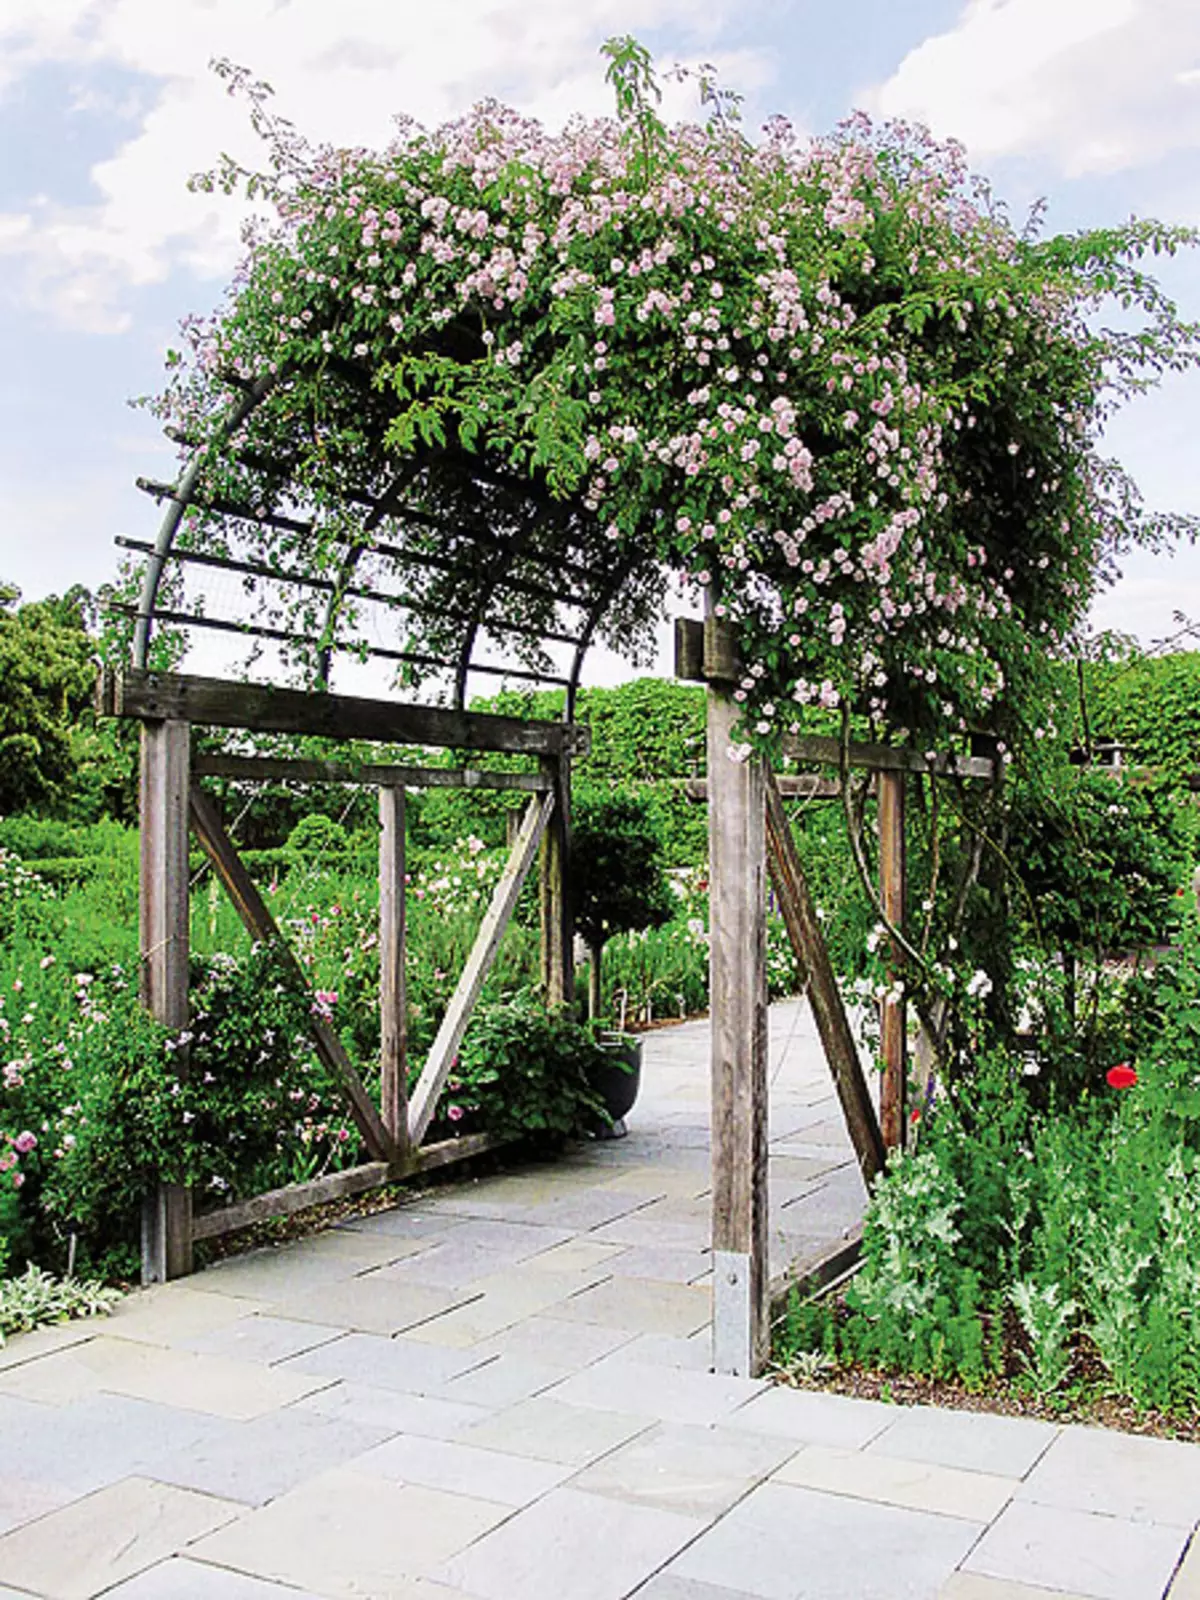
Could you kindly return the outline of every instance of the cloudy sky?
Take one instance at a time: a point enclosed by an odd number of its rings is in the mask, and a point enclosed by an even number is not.
[[[636,32],[663,65],[710,60],[745,95],[749,127],[780,111],[808,130],[824,130],[854,107],[926,121],[938,134],[958,136],[1016,213],[1046,195],[1053,229],[1117,223],[1134,213],[1200,226],[1200,4],[1195,0],[795,0],[286,0],[0,0],[0,581],[17,582],[29,597],[113,575],[115,533],[152,538],[156,511],[131,485],[136,474],[165,475],[173,455],[149,419],[126,402],[159,387],[163,354],[182,315],[213,306],[237,256],[239,216],[233,202],[188,193],[186,179],[225,151],[253,158],[242,115],[208,70],[212,57],[229,57],[275,85],[277,108],[313,137],[348,143],[383,143],[397,110],[434,123],[492,94],[548,121],[610,109],[597,48],[611,33]],[[1200,374],[1191,374],[1132,407],[1111,428],[1111,448],[1135,473],[1151,505],[1200,513]],[[1200,551],[1136,561],[1097,609],[1097,621],[1153,640],[1170,633],[1176,609],[1200,615]],[[1191,316],[1200,317],[1200,252],[1163,270],[1163,278]]]

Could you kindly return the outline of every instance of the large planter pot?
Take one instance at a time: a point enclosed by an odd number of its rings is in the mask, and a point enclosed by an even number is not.
[[[642,1041],[628,1034],[602,1033],[598,1039],[606,1059],[589,1073],[590,1086],[604,1105],[613,1125],[613,1133],[624,1133],[624,1120],[635,1104],[639,1090],[642,1058]]]

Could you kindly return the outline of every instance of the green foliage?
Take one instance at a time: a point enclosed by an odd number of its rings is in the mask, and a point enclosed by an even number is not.
[[[383,152],[316,150],[266,108],[267,89],[224,65],[232,90],[246,94],[272,170],[254,174],[226,164],[201,187],[244,186],[278,207],[278,226],[259,230],[223,309],[196,322],[158,408],[189,436],[210,442],[209,497],[282,510],[245,534],[254,559],[284,566],[294,555],[294,516],[312,517],[304,552],[307,573],[337,583],[347,530],[346,483],[374,483],[403,469],[435,528],[482,504],[518,525],[536,507],[542,556],[624,576],[600,629],[619,648],[644,646],[672,572],[714,592],[716,610],[740,627],[746,739],[773,749],[815,707],[839,707],[930,744],[955,742],[984,721],[1018,751],[1031,741],[1051,682],[1046,659],[1084,615],[1100,567],[1114,547],[1170,536],[1180,524],[1147,514],[1123,477],[1096,456],[1111,403],[1194,361],[1198,336],[1143,268],[1143,257],[1191,245],[1192,233],[1147,222],[1048,240],[1011,226],[952,148],[901,124],[876,127],[860,116],[805,147],[779,119],[753,144],[703,74],[702,90],[719,114],[707,125],[663,126],[653,63],[636,39],[606,46],[617,120],[573,123],[557,136],[489,101],[464,120],[428,132],[407,124]],[[448,613],[463,603],[463,570],[423,569],[403,641],[409,653],[445,656]],[[545,669],[541,640],[566,626],[555,599],[524,584],[492,596],[526,661]],[[233,373],[241,386],[269,370],[287,373],[244,424],[235,455],[222,432]],[[300,586],[277,602],[292,630],[320,648],[312,591]],[[232,522],[197,513],[187,535],[198,548],[227,548]],[[1134,324],[1110,333],[1096,312],[1111,298]],[[431,554],[428,525],[396,533]],[[352,626],[362,615],[348,594],[340,618]]]
[[[20,1277],[4,1280],[0,1262],[0,1348],[4,1345],[7,1336],[30,1331],[38,1326],[109,1314],[121,1298],[120,1293],[97,1282],[79,1281],[71,1278],[57,1279],[31,1264]]]
[[[1159,782],[1183,789],[1200,766],[1200,651],[1180,651],[1149,657],[1126,642],[1110,641],[1111,648],[1097,661],[1090,663],[1086,672],[1086,703],[1089,731],[1093,739],[1116,740],[1123,748],[1125,760],[1151,774]],[[1075,732],[1082,743],[1082,718],[1077,716]]]
[[[816,1349],[895,1370],[953,1374],[971,1383],[1008,1363],[1008,1375],[1052,1397],[1098,1362],[1112,1391],[1141,1404],[1188,1411],[1200,1401],[1200,1077],[1196,1066],[1200,1027],[1200,924],[1189,902],[1178,946],[1146,981],[1151,991],[1133,1088],[1109,1088],[1102,1068],[1094,1069],[1090,1086],[1039,1110],[1020,1062],[992,1052],[981,1078],[923,1118],[917,1151],[894,1160],[873,1192],[864,1233],[864,1266],[838,1307],[793,1307],[783,1349]]]
[[[1188,863],[1179,809],[1165,795],[1097,771],[1062,765],[1050,775],[1034,774],[1018,785],[1008,816],[1009,846],[1025,894],[1021,902],[1046,948],[1099,956],[1166,942],[1173,925],[1174,894]]]
[[[613,934],[660,926],[670,919],[676,905],[665,874],[665,847],[661,827],[652,802],[635,790],[607,790],[579,787],[573,798],[570,890],[577,926],[593,949],[600,949]]]
[[[547,1009],[540,995],[522,990],[500,1004],[480,1007],[470,1025],[439,1108],[448,1132],[460,1124],[481,1128],[505,1139],[530,1138],[550,1144],[606,1122],[604,1107],[591,1086],[591,1076],[609,1060],[590,1031],[561,1011]]]
[[[64,795],[72,770],[72,725],[89,701],[95,674],[92,644],[85,627],[83,590],[71,590],[66,597],[19,605],[19,590],[0,586],[0,814],[57,801]]]

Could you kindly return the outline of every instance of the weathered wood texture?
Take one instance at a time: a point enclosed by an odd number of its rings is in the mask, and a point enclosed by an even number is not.
[[[394,786],[412,788],[456,788],[532,792],[545,792],[551,785],[541,773],[492,772],[466,768],[437,768],[407,765],[355,765],[326,761],[207,755],[195,759],[193,770],[197,777],[209,776],[254,782],[328,783],[362,786]]]
[[[567,757],[558,759],[543,757],[541,761],[542,777],[549,783],[554,799],[554,809],[542,838],[539,875],[542,983],[549,1005],[571,1006],[574,1001],[574,980],[573,957],[574,929],[569,887],[570,825],[570,763]]]
[[[876,771],[915,772],[944,776],[950,775],[966,778],[990,779],[994,773],[994,762],[986,757],[937,754],[930,756],[909,748],[868,743],[851,742],[848,748],[848,762],[851,767],[872,769]],[[841,741],[834,737],[807,735],[785,737],[781,743],[784,755],[798,760],[830,765],[840,765],[842,757]]]
[[[699,619],[676,617],[674,628],[674,676],[686,681],[704,681],[703,624]]]
[[[729,755],[740,710],[724,685],[709,688],[707,722],[710,864],[709,874],[712,1134],[713,1357],[716,1371],[751,1376],[760,1372],[768,1354],[767,1011],[763,770],[757,758],[737,762]]]
[[[771,1279],[770,1298],[773,1317],[785,1313],[793,1296],[802,1301],[809,1299],[841,1281],[857,1267],[862,1254],[862,1231],[860,1226],[849,1236],[824,1252],[818,1259],[796,1264]]]
[[[836,799],[841,797],[840,779],[823,777],[813,774],[777,775],[776,782],[784,798],[824,799]],[[690,778],[685,781],[685,793],[690,800],[703,801],[708,800],[708,784],[706,778]]]
[[[870,1183],[885,1165],[886,1154],[880,1128],[815,908],[791,832],[776,779],[769,771],[765,778],[765,817],[772,881],[794,954],[808,983],[809,1000],[864,1180]]]
[[[448,1165],[482,1155],[501,1146],[502,1141],[489,1134],[482,1133],[439,1142],[412,1152],[397,1162],[372,1162],[303,1183],[290,1185],[194,1218],[192,1237],[196,1241],[222,1237],[276,1217],[291,1215],[330,1202],[351,1197]]]
[[[903,934],[905,926],[906,873],[905,868],[905,776],[900,773],[888,772],[879,774],[878,820],[880,845],[879,864],[880,903],[886,919]],[[880,1124],[885,1147],[890,1151],[905,1144],[907,1063],[906,1006],[902,991],[898,998],[884,997],[880,1012],[882,1073],[880,1108]],[[903,954],[892,948],[889,973],[889,988],[902,984]]]
[[[255,939],[276,943],[285,953],[299,983],[307,989],[307,980],[223,827],[216,806],[196,783],[190,790],[190,815],[195,834],[243,921]],[[374,1160],[391,1161],[397,1156],[394,1146],[370,1095],[330,1023],[315,1013],[310,1018],[310,1029],[322,1060],[340,1081],[357,1125]]]
[[[167,721],[143,724],[141,739],[140,831],[140,992],[143,1003],[156,1019],[170,1029],[183,1030],[188,1022],[189,905],[187,796],[189,787],[190,729],[185,722]],[[147,1283],[164,1281],[191,1272],[192,1195],[183,1186],[163,1184],[144,1201],[142,1223],[142,1280]],[[181,1071],[186,1071],[186,1052],[176,1056]]]
[[[381,1118],[400,1155],[408,1145],[407,1108],[407,1005],[405,967],[406,945],[405,863],[405,798],[403,788],[383,787],[379,793],[380,824],[379,873],[380,918],[379,932],[381,975],[380,994],[381,1020]]]
[[[553,795],[531,798],[515,845],[502,874],[456,988],[427,1057],[409,1106],[409,1137],[414,1146],[420,1144],[429,1125],[477,1001],[515,907],[555,803]]]
[[[97,710],[103,715],[159,720],[172,719],[203,725],[414,745],[533,754],[587,753],[587,730],[574,724],[532,721],[480,713],[148,671],[130,668],[101,672],[97,693]]]

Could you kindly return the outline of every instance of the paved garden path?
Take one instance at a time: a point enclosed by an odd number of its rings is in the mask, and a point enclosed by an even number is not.
[[[1200,1551],[1184,1556],[1200,1507],[1200,1450],[1189,1446],[1014,1419],[895,1407],[714,1376],[707,1371],[706,1028],[694,1023],[650,1037],[645,1088],[626,1141],[591,1144],[557,1165],[441,1188],[409,1204],[130,1298],[112,1320],[27,1335],[0,1352],[0,1600],[85,1600],[100,1594],[134,1600],[623,1600],[1047,1600],[1048,1593],[1111,1600],[1200,1598]],[[862,1199],[806,1012],[788,1005],[773,1012],[774,1247],[812,1250],[854,1225]]]

